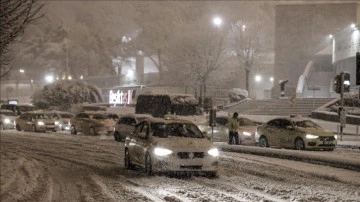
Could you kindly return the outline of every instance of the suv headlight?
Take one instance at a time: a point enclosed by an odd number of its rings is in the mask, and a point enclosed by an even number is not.
[[[244,131],[243,134],[243,135],[247,136],[251,136],[252,134],[249,132]]]
[[[154,149],[154,154],[158,156],[165,156],[169,155],[173,153],[171,150],[163,148],[158,148],[158,147]]]
[[[208,153],[210,155],[214,157],[215,157],[219,156],[219,152],[217,148],[213,148],[209,150]]]
[[[309,139],[315,139],[320,137],[315,135],[310,134],[306,134],[306,138]]]
[[[10,124],[11,123],[10,119],[6,118],[4,120],[5,125],[6,124]]]
[[[43,123],[45,122],[40,121],[39,121],[36,123],[40,126],[46,125]]]

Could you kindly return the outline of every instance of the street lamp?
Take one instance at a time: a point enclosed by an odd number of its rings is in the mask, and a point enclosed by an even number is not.
[[[26,71],[23,69],[19,69],[20,74],[21,73],[24,73]]]
[[[54,81],[54,77],[51,75],[47,75],[46,77],[45,75],[45,79],[48,83],[52,83]]]
[[[255,80],[256,82],[260,82],[262,79],[263,78],[259,75],[255,75]]]
[[[222,22],[223,22],[221,18],[219,17],[214,17],[213,20],[213,24],[217,27],[221,26]]]

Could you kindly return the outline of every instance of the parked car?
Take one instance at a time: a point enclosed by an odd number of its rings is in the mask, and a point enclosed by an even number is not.
[[[21,131],[21,130],[28,131],[38,132],[41,131],[45,132],[46,131],[56,131],[55,122],[56,121],[48,116],[48,115],[41,111],[31,111],[29,112],[25,112],[23,113],[15,120],[16,124],[16,130]]]
[[[115,121],[116,122],[118,122],[120,118],[121,117],[117,114],[115,113],[111,113],[107,112],[106,113],[108,117],[109,118]]]
[[[163,171],[186,172],[198,172],[205,173],[211,176],[216,176],[219,163],[219,151],[206,136],[195,124],[189,121],[177,119],[149,118],[140,122],[136,127],[132,135],[125,138],[125,150],[124,161],[126,169],[130,169],[135,165],[140,166],[145,168],[147,175]]]
[[[148,114],[129,114],[122,116],[115,125],[115,129],[114,136],[115,141],[120,141],[125,140],[126,136],[130,134],[134,131],[135,125],[139,123],[141,121],[147,118],[151,118],[152,116]]]
[[[1,104],[0,109],[10,110],[14,112],[17,115],[19,115],[23,113],[23,112],[34,111],[36,110],[36,107],[30,104]]]
[[[55,120],[55,124],[58,131],[59,130],[65,131],[63,130],[69,131],[70,129],[71,124],[70,123],[71,118],[75,117],[73,116],[75,115],[69,112],[61,111],[47,111],[46,113],[47,115]]]
[[[209,137],[213,137],[213,141],[216,142],[228,142],[229,140],[229,134],[228,136],[229,131],[227,126],[226,126],[229,117],[224,115],[220,115],[222,116],[217,116],[215,119],[215,125],[212,130],[212,128],[208,123],[200,125],[199,124],[199,128],[203,131],[206,132]],[[256,130],[258,125],[262,123],[253,121],[245,117],[238,117],[238,121],[239,125],[238,131],[240,144],[256,144],[255,135]]]
[[[15,129],[15,120],[17,117],[17,116],[13,111],[9,110],[0,110],[0,130],[13,129]]]
[[[274,147],[293,148],[298,150],[311,149],[322,149],[330,151],[334,150],[337,145],[337,136],[331,132],[324,129],[313,121],[299,117],[280,117],[271,120],[257,128],[256,139],[259,143],[260,147]]]
[[[71,126],[70,128],[71,134],[76,134],[79,132],[86,133],[92,135],[103,135],[110,134],[112,135],[114,133],[115,123],[111,118],[109,118],[105,112],[95,111],[96,112],[91,112],[87,111],[89,112],[83,112],[79,113],[76,115],[70,120]]]

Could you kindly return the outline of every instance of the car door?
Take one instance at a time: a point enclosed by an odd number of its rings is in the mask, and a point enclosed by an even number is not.
[[[226,141],[227,143],[228,137],[228,129],[226,125],[228,120],[228,118],[226,117],[217,117],[215,120],[216,124],[215,124],[213,132],[214,138],[214,140],[219,141]],[[212,131],[210,130],[209,132],[211,136]]]
[[[266,130],[266,137],[270,146],[280,146],[280,135],[282,131],[281,130],[281,121],[280,119],[276,119],[269,122],[268,122]]]
[[[150,127],[149,123],[145,122],[143,126],[140,131],[136,145],[136,149],[138,153],[138,160],[141,165],[145,165],[145,156],[147,151],[150,144],[150,140],[149,135]]]
[[[129,138],[129,142],[127,146],[129,152],[130,158],[131,156],[131,161],[137,164],[141,163],[139,162],[139,158],[138,143],[138,142],[140,134],[144,125],[144,123],[141,123],[137,125],[134,131],[133,135],[128,137]]]
[[[281,134],[281,146],[284,147],[293,147],[294,143],[295,136],[295,132],[294,127],[290,120],[288,120],[284,119],[282,125],[283,130]]]
[[[125,134],[126,136],[131,134],[134,130],[134,126],[136,125],[137,121],[136,122],[135,118],[130,117],[128,118],[127,119],[127,120],[125,128],[125,132],[127,134]]]
[[[29,118],[28,119],[29,115],[27,114],[22,114],[21,116],[20,114],[19,120],[17,124],[19,125],[22,130],[29,130],[27,124],[28,126]]]
[[[85,114],[81,113],[79,114],[75,117],[73,122],[72,125],[75,125],[76,130],[79,132],[83,132],[83,128],[82,125],[84,124],[82,124]]]

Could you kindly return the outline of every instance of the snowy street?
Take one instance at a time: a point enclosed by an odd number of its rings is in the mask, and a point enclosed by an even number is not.
[[[123,143],[115,142],[112,136],[95,136],[79,135],[73,136],[67,133],[40,133],[9,131],[1,131],[1,201],[5,202],[10,201],[359,201],[360,195],[360,179],[359,170],[351,170],[291,160],[267,157],[243,153],[221,151],[219,178],[208,178],[204,176],[160,175],[146,176],[143,169],[125,170],[123,162]],[[332,152],[312,151],[299,151],[269,148],[269,152],[273,151],[292,154],[303,152],[301,155],[321,157],[334,160],[339,159],[339,163],[360,161],[360,149],[337,148]],[[231,146],[232,147],[242,147],[246,150],[257,150],[259,147]]]

